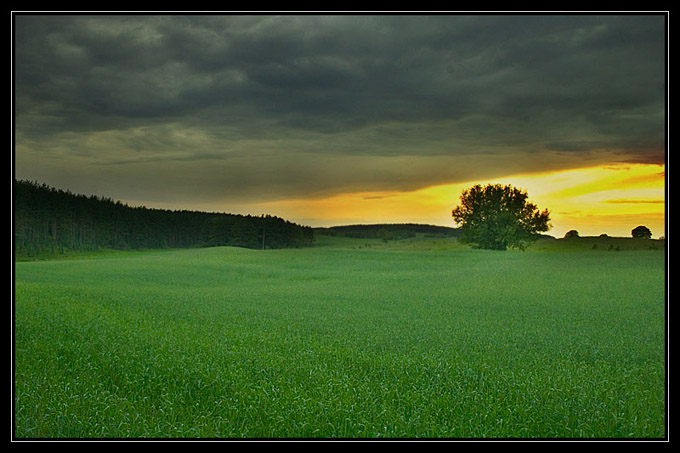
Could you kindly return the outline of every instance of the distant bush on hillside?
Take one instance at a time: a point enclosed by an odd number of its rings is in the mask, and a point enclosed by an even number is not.
[[[639,226],[635,228],[631,231],[631,233],[632,237],[637,238],[643,238],[647,239],[651,238],[652,234],[650,230],[645,226]]]
[[[579,235],[578,231],[574,230],[571,230],[567,232],[564,237],[565,239],[572,238],[578,238],[579,236]]]

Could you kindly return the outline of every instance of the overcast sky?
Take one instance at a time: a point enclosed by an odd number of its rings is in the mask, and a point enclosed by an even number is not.
[[[664,15],[379,15],[285,15],[281,17],[234,15],[18,15],[14,16],[15,177],[34,180],[77,192],[137,201],[146,205],[219,206],[228,213],[231,205],[295,198],[320,198],[348,192],[387,190],[412,191],[430,186],[611,163],[664,163],[666,44]]]

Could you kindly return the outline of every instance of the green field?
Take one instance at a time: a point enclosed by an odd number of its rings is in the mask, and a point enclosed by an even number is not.
[[[452,239],[421,238],[396,242],[319,237],[314,248],[263,251],[224,247],[183,250],[109,253],[74,259],[15,263],[14,414],[15,437],[65,438],[242,438],[665,438],[665,256],[663,244],[656,241],[613,240],[541,241],[525,251],[498,252],[468,249]]]

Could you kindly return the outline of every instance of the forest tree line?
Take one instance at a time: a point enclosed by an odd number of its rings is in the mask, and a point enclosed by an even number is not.
[[[296,224],[274,216],[256,216],[194,211],[175,211],[131,206],[108,198],[80,195],[31,181],[14,180],[14,245],[16,258],[107,249],[117,249],[121,250],[218,246],[234,246],[258,249],[301,247],[311,245],[314,240],[313,228]]]
[[[414,238],[418,234],[423,234],[428,237],[458,237],[460,234],[459,229],[448,227],[423,224],[403,223],[405,224],[370,224],[366,225],[362,224],[356,225],[337,226],[322,228],[315,228],[318,233],[333,236],[340,236],[353,238],[372,239],[395,240]]]

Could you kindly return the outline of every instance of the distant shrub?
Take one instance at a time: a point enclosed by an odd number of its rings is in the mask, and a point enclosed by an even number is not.
[[[633,238],[643,238],[647,239],[651,238],[652,234],[650,230],[645,226],[639,226],[635,228],[634,228],[631,232]]]
[[[571,230],[567,232],[564,237],[565,239],[572,238],[577,238],[579,237],[579,233],[575,230]]]

